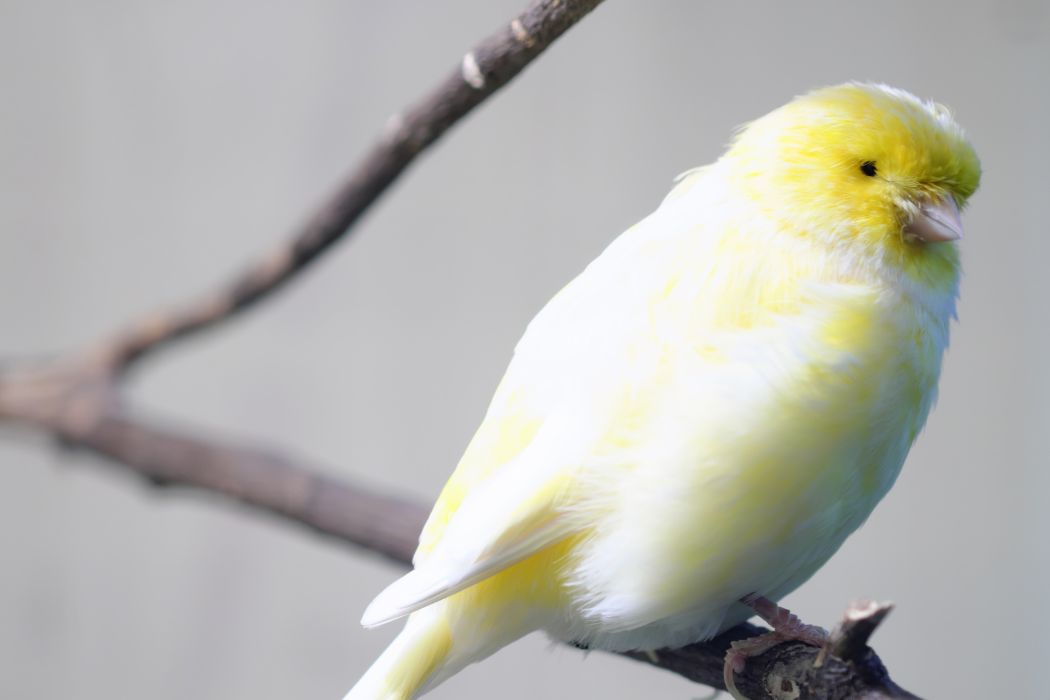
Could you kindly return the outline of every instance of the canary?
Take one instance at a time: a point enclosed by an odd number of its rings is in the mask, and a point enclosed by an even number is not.
[[[550,301],[528,326],[481,424],[425,523],[412,571],[380,593],[361,619],[368,628],[408,616],[404,629],[348,694],[345,700],[409,700],[533,630],[595,650],[652,650],[705,640],[759,612],[805,639],[807,629],[774,604],[817,572],[890,489],[934,402],[959,284],[960,211],[979,185],[980,165],[974,150],[946,107],[884,85],[851,83],[810,92],[741,128],[719,161],[683,174],[655,212],[628,230]]]

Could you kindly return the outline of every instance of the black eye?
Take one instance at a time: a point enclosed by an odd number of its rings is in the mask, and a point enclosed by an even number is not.
[[[877,173],[876,163],[873,161],[866,161],[861,164],[860,169],[863,174],[869,177],[874,177]]]

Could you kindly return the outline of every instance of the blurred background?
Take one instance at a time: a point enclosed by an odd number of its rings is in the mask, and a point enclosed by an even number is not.
[[[810,88],[851,79],[883,81],[948,104],[967,129],[984,163],[984,182],[968,213],[962,300],[937,406],[896,487],[865,526],[822,571],[785,603],[810,622],[832,625],[851,598],[893,599],[899,606],[874,643],[900,684],[929,698],[1046,697],[1042,665],[1050,655],[1048,467],[1042,440],[1050,423],[1046,267],[1050,254],[1045,201],[1050,187],[1050,10],[1046,2],[729,3],[608,1],[422,159],[368,216],[356,234],[285,292],[240,320],[149,362],[130,388],[135,401],[161,417],[291,449],[344,474],[432,501],[475,428],[523,326],[548,298],[620,232],[654,208],[677,173],[717,158],[734,127]],[[440,2],[189,0],[182,2],[1,0],[0,31],[0,355],[10,358],[74,349],[135,315],[206,290],[285,235],[365,150],[389,116],[445,75],[470,45],[515,15],[525,0],[444,0]],[[158,494],[86,457],[62,455],[39,439],[5,429],[0,435],[0,692],[3,698],[338,699],[392,637],[396,626],[365,632],[356,623],[366,602],[401,571],[382,560],[196,494]],[[431,695],[435,698],[691,698],[705,690],[662,672],[602,654],[586,655],[533,636],[460,675]]]

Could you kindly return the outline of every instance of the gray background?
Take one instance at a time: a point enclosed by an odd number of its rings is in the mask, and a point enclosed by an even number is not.
[[[1046,293],[1050,23],[1046,2],[732,3],[611,0],[420,162],[368,217],[356,236],[280,297],[241,320],[150,365],[133,386],[134,399],[162,416],[296,449],[340,472],[433,499],[475,427],[523,326],[545,300],[619,232],[654,208],[678,172],[717,158],[733,127],[810,88],[854,78],[885,81],[951,105],[983,158],[985,181],[966,216],[964,295],[936,409],[895,488],[861,532],[787,603],[810,621],[830,625],[853,596],[893,599],[900,607],[877,636],[877,647],[901,684],[930,697],[1044,697],[1048,583],[1045,433],[1048,416]],[[207,288],[285,234],[364,150],[387,117],[454,66],[467,46],[512,16],[523,0],[418,2],[203,0],[180,2],[4,2],[0,7],[0,347],[6,357],[75,348],[131,316]],[[399,572],[394,566],[199,496],[159,496],[85,458],[59,455],[38,440],[6,431],[0,437],[0,696],[7,698],[339,698],[396,630],[361,631],[356,621],[365,603]],[[532,636],[449,682],[433,698],[690,698],[704,691],[660,672],[600,654],[584,655]]]

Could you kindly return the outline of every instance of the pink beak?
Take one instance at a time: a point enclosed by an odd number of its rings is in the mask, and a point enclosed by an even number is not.
[[[949,195],[940,200],[922,203],[919,211],[914,217],[904,228],[904,234],[928,243],[944,242],[962,239],[963,228],[958,208],[953,197]]]

